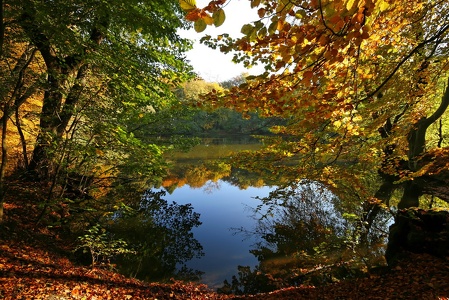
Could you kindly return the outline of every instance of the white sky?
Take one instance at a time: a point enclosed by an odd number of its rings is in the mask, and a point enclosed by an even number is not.
[[[215,82],[219,82],[227,80],[246,72],[252,74],[259,74],[263,72],[263,66],[257,66],[247,70],[242,64],[236,64],[232,62],[232,54],[225,55],[218,50],[211,49],[204,45],[198,41],[205,35],[210,35],[214,37],[227,32],[232,37],[236,37],[241,36],[240,30],[243,25],[258,19],[257,13],[257,9],[250,9],[250,1],[246,0],[230,0],[224,8],[226,19],[224,24],[217,28],[213,26],[207,26],[206,30],[200,33],[195,32],[193,28],[188,31],[180,31],[181,36],[195,41],[193,46],[193,50],[189,51],[186,56],[195,70],[201,77],[207,81]],[[210,0],[197,0],[197,7],[202,8],[208,4]]]

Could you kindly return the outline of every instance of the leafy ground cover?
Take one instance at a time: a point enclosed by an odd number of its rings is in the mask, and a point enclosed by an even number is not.
[[[5,203],[5,222],[1,225],[0,240],[0,299],[449,299],[449,258],[440,258],[424,254],[411,254],[390,270],[363,278],[344,281],[321,287],[304,286],[288,288],[265,294],[240,296],[218,294],[204,285],[174,281],[170,283],[148,283],[125,277],[112,271],[78,266],[69,260],[71,243],[56,231],[41,225],[35,225],[39,213],[32,195],[39,191],[39,187],[26,186],[28,194],[17,193]]]

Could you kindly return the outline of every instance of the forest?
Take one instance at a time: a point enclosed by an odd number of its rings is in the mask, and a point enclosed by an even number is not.
[[[62,276],[45,256],[58,255],[58,266],[71,265],[74,278],[85,269],[93,286],[82,291],[55,283],[61,291],[69,290],[73,299],[83,299],[109,276],[121,289],[115,297],[154,297],[183,299],[183,293],[192,292],[189,299],[216,298],[285,290],[287,299],[292,287],[304,287],[299,293],[308,294],[311,286],[324,286],[313,297],[333,294],[328,284],[375,277],[380,272],[395,279],[384,283],[386,293],[392,283],[400,285],[394,270],[410,271],[420,284],[413,286],[419,296],[437,299],[448,297],[449,201],[449,4],[444,0],[244,0],[258,14],[258,20],[244,25],[238,38],[225,33],[217,36],[207,35],[207,28],[233,21],[233,15],[226,12],[229,0],[213,0],[203,7],[192,0],[119,0],[0,0],[0,103],[1,151],[0,180],[0,242],[1,298],[12,299],[41,296],[47,299],[48,291],[37,282],[17,288],[13,281],[26,273],[21,262],[33,246],[40,266],[52,269],[54,279]],[[182,184],[199,185],[222,178],[243,189],[251,185],[277,186],[253,211],[257,226],[252,232],[242,228],[240,233],[260,236],[257,248],[250,251],[260,262],[254,270],[240,265],[238,274],[212,294],[189,284],[201,279],[201,272],[189,268],[184,262],[203,255],[202,247],[191,231],[201,225],[201,218],[192,205],[166,201],[163,196]],[[195,30],[204,45],[232,56],[232,60],[247,67],[264,66],[260,75],[243,74],[222,82],[208,82],[198,75],[186,57],[194,42],[179,36],[179,29]],[[190,168],[172,159],[174,153],[188,152],[206,138],[233,136],[258,141],[254,149],[236,152],[223,159]],[[406,257],[410,251],[412,259],[424,261],[433,275],[426,280]],[[176,281],[174,285],[160,285],[150,289],[137,279],[147,283]],[[344,284],[337,287],[350,299]],[[369,283],[360,281],[360,292]],[[397,299],[407,299],[407,294],[397,295]],[[37,267],[30,272],[46,273]]]

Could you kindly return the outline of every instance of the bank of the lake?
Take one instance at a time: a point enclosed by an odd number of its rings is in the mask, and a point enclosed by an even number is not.
[[[5,300],[28,299],[147,299],[187,299],[191,300],[210,299],[299,299],[415,299],[449,299],[449,261],[444,258],[439,258],[428,255],[412,255],[391,271],[381,274],[371,274],[369,278],[344,281],[321,287],[302,286],[288,288],[264,294],[240,296],[218,294],[206,286],[188,283],[174,282],[167,284],[149,283],[127,278],[112,271],[101,269],[92,270],[88,268],[74,265],[69,259],[70,255],[68,248],[73,241],[59,233],[57,228],[47,228],[41,224],[36,225],[34,221],[38,216],[39,211],[33,199],[14,186],[13,196],[9,196],[5,204],[5,221],[0,227],[0,298]],[[35,193],[40,189],[29,184],[25,188]]]

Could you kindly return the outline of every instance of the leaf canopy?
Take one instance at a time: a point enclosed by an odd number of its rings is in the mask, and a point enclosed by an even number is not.
[[[287,126],[274,127],[272,131],[285,137],[276,140],[262,152],[264,156],[298,162],[289,166],[292,180],[297,179],[299,175],[325,182],[334,187],[341,186],[343,181],[356,182],[374,170],[408,181],[417,168],[416,161],[426,142],[431,142],[430,137],[423,138],[424,126],[413,142],[409,138],[426,119],[436,119],[444,115],[448,101],[444,94],[448,74],[449,50],[449,6],[442,1],[414,0],[404,5],[404,1],[366,0],[311,0],[300,3],[281,0],[252,1],[248,5],[257,10],[261,20],[243,26],[241,32],[245,36],[235,39],[203,38],[204,43],[228,53],[235,51],[234,61],[249,66],[262,64],[267,71],[239,88],[235,88],[223,95],[211,95],[210,101],[245,112],[255,111],[264,116],[285,118],[291,122]],[[360,192],[370,190],[361,183],[354,185]],[[265,168],[260,161],[258,166],[248,162],[248,168]]]

